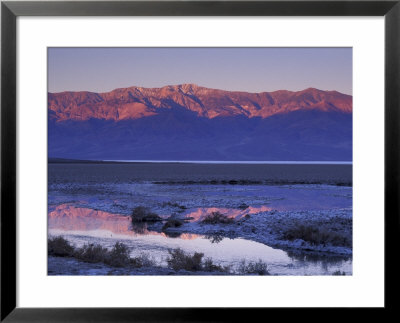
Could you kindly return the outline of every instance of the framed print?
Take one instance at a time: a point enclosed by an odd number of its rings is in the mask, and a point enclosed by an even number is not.
[[[1,319],[7,321],[110,321],[235,320],[236,311],[257,311],[274,308],[376,308],[389,310],[396,305],[389,292],[398,283],[392,257],[398,242],[399,86],[399,1],[254,1],[214,1],[36,2],[2,1],[2,93],[1,126],[2,148],[1,247]]]

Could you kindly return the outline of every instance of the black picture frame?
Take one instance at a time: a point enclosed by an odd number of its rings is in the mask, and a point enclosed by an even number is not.
[[[381,319],[382,310],[396,310],[397,300],[394,293],[399,281],[395,262],[399,244],[399,179],[400,151],[399,147],[400,107],[400,0],[388,1],[262,1],[85,1],[72,2],[42,1],[5,1],[1,3],[1,321],[10,322],[83,322],[87,321],[110,322],[146,321],[150,322],[183,321],[237,321],[242,314],[255,318],[265,309],[221,308],[186,309],[182,308],[76,308],[16,308],[17,291],[16,286],[16,192],[17,188],[16,121],[16,19],[20,16],[384,16],[385,22],[385,308],[375,311]],[[272,309],[285,316],[287,309]],[[332,309],[325,309],[334,315]]]

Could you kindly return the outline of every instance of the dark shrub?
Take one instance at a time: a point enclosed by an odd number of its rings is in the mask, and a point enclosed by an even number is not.
[[[108,252],[105,258],[105,263],[112,266],[116,267],[120,267],[127,266],[130,262],[130,255],[129,250],[127,246],[120,242],[116,242],[112,249]]]
[[[54,256],[69,256],[74,257],[82,261],[92,263],[103,263],[115,267],[127,267],[129,266],[137,268],[145,266],[147,267],[156,266],[156,261],[146,254],[141,254],[140,256],[132,258],[130,256],[129,248],[124,244],[120,242],[116,242],[112,249],[109,250],[98,244],[86,244],[81,247],[76,249],[68,243],[68,241],[61,237],[57,237],[53,238],[48,238],[48,244],[49,246],[48,251],[49,255]]]
[[[179,219],[173,218],[170,217],[163,226],[162,229],[163,231],[169,228],[174,228],[182,226],[184,223],[184,221]]]
[[[107,258],[108,250],[100,245],[98,244],[85,244],[84,246],[80,248],[75,251],[74,255],[76,258],[86,262],[93,263],[105,262],[106,258]]]
[[[131,258],[131,265],[133,265],[135,267],[147,267],[156,266],[157,264],[157,262],[147,254],[146,253],[142,253],[142,254],[134,258]]]
[[[182,249],[178,248],[179,249],[169,250],[169,256],[167,260],[168,267],[176,271],[181,269],[189,271],[197,271],[202,270],[202,264],[201,266],[202,259],[204,255],[203,253],[198,253],[196,252],[192,255],[185,253]]]
[[[246,263],[246,261],[242,260],[238,268],[238,273],[241,275],[255,274],[258,275],[269,275],[269,273],[267,269],[267,264],[262,261],[263,260],[259,260],[256,262],[252,262]]]
[[[298,225],[288,230],[283,234],[282,238],[288,240],[293,240],[300,239],[310,243],[314,245],[325,245],[329,243],[335,246],[344,246],[351,247],[352,243],[351,238],[347,234],[338,232],[334,232],[325,228],[321,228],[315,225]]]
[[[74,251],[74,247],[64,238],[60,236],[56,237],[52,237],[48,239],[48,255],[61,257],[65,257],[72,256]]]
[[[211,258],[206,258],[204,261],[202,266],[204,271],[211,272],[224,272],[229,273],[230,271],[230,267],[228,266],[223,266],[215,264]]]
[[[331,274],[337,276],[345,276],[346,275],[345,272],[342,272],[339,270],[336,271]]]
[[[160,217],[155,213],[151,212],[149,208],[143,206],[139,206],[135,208],[134,208],[132,212],[131,219],[132,217],[132,222],[155,222],[160,221],[163,219]]]
[[[93,263],[104,263],[111,266],[116,267],[122,267],[127,266],[131,263],[131,259],[129,255],[129,250],[127,246],[120,242],[116,242],[112,249],[110,250],[107,249],[98,244],[87,244],[80,248],[75,251],[74,256],[78,259],[86,262]]]
[[[214,263],[211,258],[207,258],[203,261],[204,254],[195,252],[193,255],[184,252],[182,249],[178,248],[179,249],[169,250],[169,257],[167,260],[168,267],[176,271],[180,270],[195,271],[217,272],[221,272],[230,273],[230,266],[223,267]]]
[[[234,218],[230,217],[227,216],[217,211],[218,212],[212,212],[211,214],[207,214],[201,222],[205,224],[230,224],[234,222]]]

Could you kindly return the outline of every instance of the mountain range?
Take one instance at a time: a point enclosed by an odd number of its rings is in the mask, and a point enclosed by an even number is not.
[[[296,92],[283,90],[271,92],[253,93],[212,89],[191,84],[183,84],[158,88],[133,87],[118,89],[105,93],[83,92],[48,93],[48,139],[49,157],[80,159],[123,160],[231,160],[237,161],[286,160],[352,161],[352,96],[333,91],[324,91],[312,88]]]

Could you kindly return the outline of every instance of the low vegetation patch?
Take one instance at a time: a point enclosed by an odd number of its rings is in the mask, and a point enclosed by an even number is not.
[[[202,266],[201,262],[204,255],[203,253],[198,253],[196,252],[192,255],[185,253],[182,249],[178,248],[178,249],[169,250],[169,256],[167,260],[168,267],[176,271],[181,269],[189,271],[198,271],[202,270]]]
[[[156,260],[150,257],[151,256],[145,253],[142,253],[142,254],[136,257],[132,258],[130,258],[130,265],[135,268],[148,267],[152,267],[157,266],[157,264]]]
[[[139,206],[134,208],[131,215],[132,221],[133,222],[153,222],[162,221],[162,218],[155,213],[150,210],[149,208],[143,206]]]
[[[129,249],[126,245],[120,242],[116,242],[112,249],[108,252],[105,259],[105,263],[112,266],[119,267],[123,267],[129,265],[131,262],[130,254]]]
[[[334,246],[342,246],[351,247],[352,243],[351,236],[348,234],[339,232],[335,232],[322,227],[322,228],[315,225],[302,225],[302,224],[291,228],[282,234],[282,238],[288,240],[292,241],[297,239],[301,239],[314,245],[323,245],[330,244]]]
[[[209,258],[205,258],[202,265],[203,266],[203,270],[209,272],[221,272],[230,273],[231,271],[231,266],[222,266],[214,263],[212,259],[212,258],[207,257]]]
[[[217,211],[215,212],[210,213],[212,214],[207,214],[201,222],[201,223],[208,224],[230,224],[234,223],[234,219],[233,217],[229,217]]]
[[[259,260],[256,262],[247,262],[244,260],[242,260],[239,265],[238,268],[238,274],[243,275],[250,275],[248,274],[255,275],[271,275],[268,271],[267,264],[262,261],[263,260]]]
[[[214,271],[225,272],[229,272],[229,267],[223,267],[219,265],[213,263],[212,258],[207,258],[203,261],[204,254],[196,252],[192,255],[184,252],[182,249],[178,248],[177,249],[169,250],[169,256],[167,260],[168,267],[176,271],[180,270],[193,271],[205,271],[210,272]]]
[[[53,256],[63,257],[67,257],[72,256],[72,255],[74,251],[74,247],[64,238],[60,236],[56,236],[58,237],[52,237],[48,239],[48,255]]]
[[[344,271],[343,272],[339,270],[336,271],[331,274],[337,276],[345,276],[346,275]]]
[[[130,265],[132,260],[129,254],[129,250],[127,246],[120,242],[116,242],[112,249],[105,248],[98,244],[87,244],[80,248],[76,249],[74,253],[74,257],[85,262],[94,263],[103,263],[115,267],[125,267]]]
[[[105,262],[108,253],[108,249],[101,246],[102,245],[96,244],[85,244],[80,248],[76,249],[74,253],[74,257],[80,260],[91,263],[96,263]]]
[[[85,244],[80,248],[76,248],[65,239],[62,237],[53,237],[48,239],[48,255],[62,257],[73,257],[79,260],[90,263],[102,263],[114,267],[131,267],[138,268],[148,266],[155,266],[157,263],[146,254],[141,254],[140,256],[131,258],[130,256],[129,249],[126,245],[120,242],[116,242],[114,246],[110,249],[105,248],[98,244]]]
[[[110,249],[104,247],[98,244],[86,244],[79,248],[74,247],[64,237],[53,237],[48,239],[48,252],[49,256],[67,257],[73,257],[81,261],[92,263],[103,263],[112,267],[140,268],[145,267],[154,267],[159,266],[155,259],[144,253],[136,257],[130,257],[129,249],[125,244],[118,242]],[[195,252],[192,254],[184,252],[181,248],[168,250],[167,264],[169,268],[177,271],[182,270],[194,272],[217,272],[221,273],[247,275],[252,274],[265,275],[269,275],[266,264],[261,261],[247,263],[243,260],[236,271],[232,271],[232,266],[224,266],[214,263],[211,258],[204,258],[204,253]],[[336,271],[333,275],[337,275]]]

